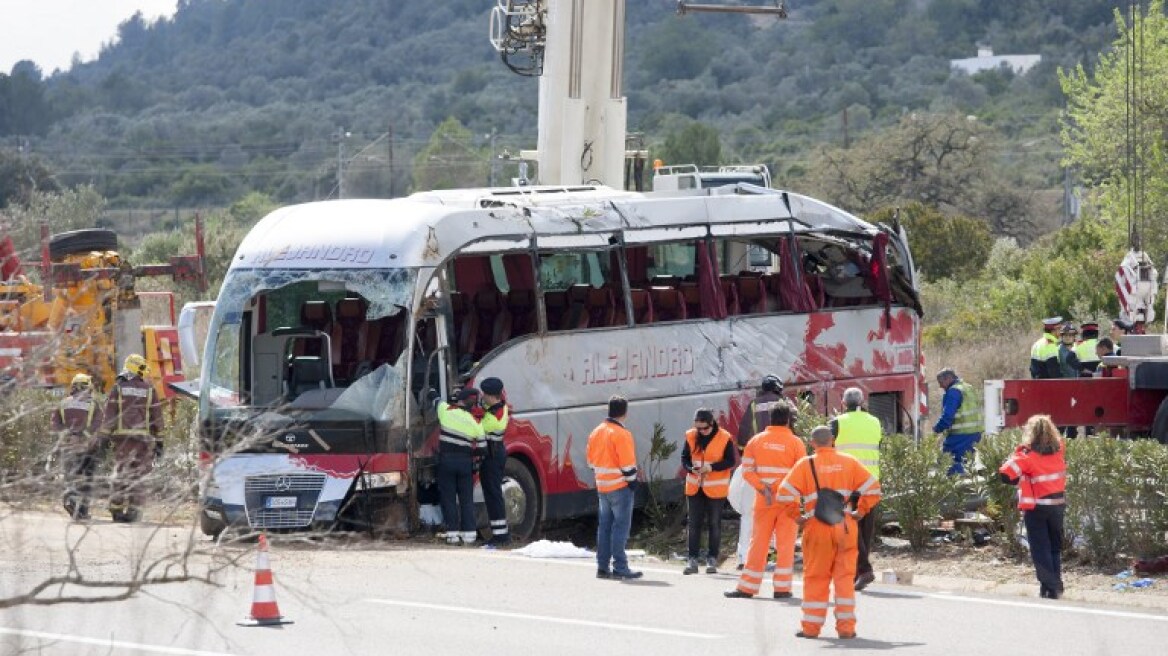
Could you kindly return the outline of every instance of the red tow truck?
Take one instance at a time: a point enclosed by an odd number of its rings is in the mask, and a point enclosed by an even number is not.
[[[1105,356],[1100,366],[1106,369],[1107,376],[1053,379],[988,380],[984,382],[985,429],[988,434],[1019,427],[1035,414],[1048,414],[1057,425],[1091,427],[1119,437],[1150,437],[1168,446],[1168,334],[1131,334],[1123,337],[1121,355]],[[1158,296],[1158,274],[1146,253],[1132,249],[1125,257],[1116,274],[1116,291],[1120,301],[1120,318],[1134,324],[1136,333],[1143,333],[1155,320],[1154,303]]]

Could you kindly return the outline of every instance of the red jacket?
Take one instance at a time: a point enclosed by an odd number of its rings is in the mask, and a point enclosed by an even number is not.
[[[1058,450],[1051,454],[1042,454],[1032,450],[1026,446],[1019,446],[1011,457],[1000,467],[999,472],[1005,482],[1018,485],[1018,509],[1023,510],[1031,510],[1040,505],[1063,505],[1065,501],[1066,466],[1064,457],[1065,449],[1060,442]]]

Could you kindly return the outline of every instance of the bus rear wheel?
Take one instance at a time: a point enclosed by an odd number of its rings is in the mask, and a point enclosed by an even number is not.
[[[534,475],[524,463],[514,458],[509,458],[505,465],[503,487],[504,502],[510,531],[513,539],[522,542],[528,541],[536,535],[539,525],[542,496]]]

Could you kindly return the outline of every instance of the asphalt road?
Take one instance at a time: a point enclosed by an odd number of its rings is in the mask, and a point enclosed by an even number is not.
[[[537,560],[498,551],[377,543],[363,540],[289,541],[273,538],[271,565],[280,612],[294,623],[275,628],[240,627],[235,624],[249,613],[254,591],[255,544],[228,545],[188,558],[188,572],[203,575],[227,558],[239,563],[213,573],[214,584],[183,582],[149,586],[124,601],[12,607],[0,611],[0,654],[172,654],[176,655],[491,654],[607,654],[800,654],[845,649],[856,653],[896,651],[913,654],[1162,654],[1168,631],[1168,609],[1149,611],[1016,597],[940,593],[914,587],[874,585],[859,596],[857,640],[837,640],[830,620],[821,640],[798,640],[799,600],[725,600],[720,593],[734,586],[732,574],[684,576],[673,563],[644,564],[645,578],[634,583],[596,580],[593,560]],[[71,564],[64,543],[76,544],[74,566],[87,580],[111,582],[133,578],[136,569],[163,560],[178,574],[180,560],[165,560],[190,546],[213,547],[183,527],[129,526],[97,522],[85,527],[69,526],[60,516],[44,513],[0,514],[0,599],[24,591],[49,576],[65,573]],[[46,591],[90,596],[120,590],[67,586]]]

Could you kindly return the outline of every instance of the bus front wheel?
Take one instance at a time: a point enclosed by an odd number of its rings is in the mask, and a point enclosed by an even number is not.
[[[211,518],[201,506],[199,512],[200,524],[200,528],[202,532],[213,540],[217,540],[219,536],[226,528],[226,523],[222,520]]]
[[[538,529],[540,517],[541,493],[534,475],[524,463],[515,458],[509,458],[505,465],[503,492],[508,522],[513,539],[524,543],[534,537]]]

